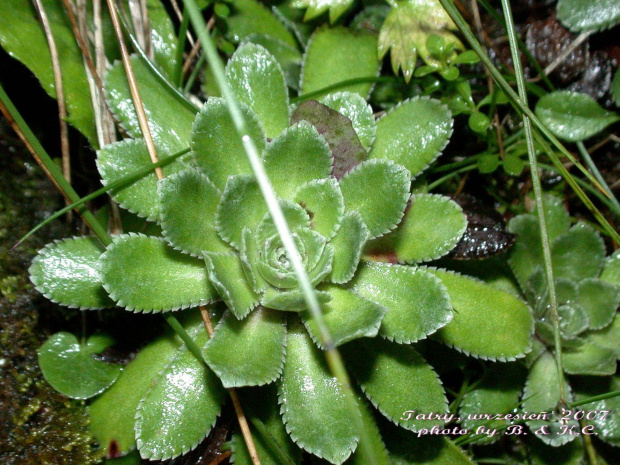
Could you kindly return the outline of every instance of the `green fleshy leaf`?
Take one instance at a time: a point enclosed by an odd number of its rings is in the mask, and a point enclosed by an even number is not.
[[[323,137],[318,134],[315,128],[306,122],[301,122],[289,128],[273,140],[266,148],[264,158],[265,170],[278,197],[285,199],[292,199],[295,192],[299,186],[311,181],[326,178],[331,174],[332,157],[328,146]]]
[[[370,158],[388,159],[405,166],[414,178],[440,155],[447,144],[452,133],[453,121],[449,109],[437,100],[421,97],[403,101],[391,110],[377,122],[376,140],[369,154]]]
[[[530,369],[523,395],[522,409],[526,412],[543,412],[556,409],[561,399],[559,384],[560,380],[555,359],[550,353],[544,352],[536,361]],[[553,446],[560,446],[573,440],[578,436],[567,434],[561,434],[561,429],[563,425],[570,427],[579,425],[577,421],[571,420],[563,422],[557,417],[547,420],[531,420],[526,422],[530,430],[541,440],[546,444]],[[570,393],[570,388],[566,385],[566,392]],[[566,399],[569,403],[571,399]]]
[[[297,445],[309,452],[338,465],[347,459],[357,446],[358,438],[351,413],[346,401],[345,395],[336,379],[330,374],[322,353],[315,347],[302,324],[290,324],[287,339],[287,350],[285,364],[278,391],[282,417],[289,435]]]
[[[620,287],[620,251],[617,251],[607,258],[605,263],[603,269],[600,274],[600,279],[606,282],[615,286]]]
[[[87,399],[101,393],[110,387],[117,379],[122,369],[121,365],[105,363],[94,358],[93,355],[101,352],[107,347],[113,344],[112,339],[99,335],[94,335],[84,344],[80,343],[74,335],[67,332],[60,332],[51,336],[38,350],[38,362],[44,377],[49,384],[55,389],[68,397],[75,399]]]
[[[272,382],[280,376],[284,360],[286,340],[285,318],[283,313],[270,311],[263,308],[258,308],[243,320],[239,320],[230,313],[226,313],[215,330],[213,336],[208,342],[204,349],[203,354],[207,363],[218,376],[225,388],[260,385]]]
[[[443,419],[436,419],[436,414],[448,414],[448,404],[442,385],[436,373],[410,345],[401,345],[378,338],[372,339],[361,339],[343,347],[343,354],[347,361],[347,365],[369,400],[384,416],[394,423],[408,430],[417,431],[443,425]],[[416,414],[424,414],[428,417],[430,413],[434,414],[432,419],[416,419]],[[415,410],[415,415],[409,415],[405,412]]]
[[[605,262],[605,247],[602,238],[593,228],[586,224],[580,222],[572,227],[565,235],[556,239],[553,243],[551,248],[551,252],[554,274],[556,278],[564,277],[578,281],[582,279],[598,276]]]
[[[358,138],[349,119],[325,105],[315,100],[309,100],[298,105],[291,118],[291,122],[307,121],[315,127],[319,134],[324,137],[330,148],[333,156],[333,176],[339,179],[346,173],[367,159],[367,153]],[[358,94],[351,94],[360,98]]]
[[[161,83],[145,63],[133,55],[131,62],[146,113],[151,134],[156,145],[162,152],[173,154],[188,147],[193,122],[196,115],[179,97]],[[123,64],[118,60],[108,71],[105,80],[104,85],[108,102],[112,111],[123,128],[134,138],[143,137],[135,110]]]
[[[331,178],[311,181],[299,187],[293,196],[293,201],[300,205],[307,213],[310,218],[311,223],[310,227],[315,231],[322,235],[328,240],[333,238],[340,226],[344,212],[344,200],[339,185],[335,179]]]
[[[224,189],[229,175],[248,174],[253,173],[242,143],[238,135],[225,103],[222,98],[209,98],[196,118],[191,135],[191,144],[192,154],[199,168],[204,172],[217,188]],[[248,128],[248,132],[259,152],[264,149],[265,143],[263,131],[256,117],[243,103],[240,110],[244,117]]]
[[[245,275],[241,261],[238,255],[234,253],[206,253],[205,260],[211,282],[232,313],[239,319],[243,318],[258,304],[259,296],[254,292],[245,278]]]
[[[305,53],[300,87],[303,94],[319,90],[325,87],[347,80],[364,77],[373,77],[377,75],[380,63],[377,58],[377,36],[365,32],[355,33],[344,27],[320,28],[314,33],[309,42]],[[344,87],[340,90],[358,93],[365,98],[371,89],[371,83],[363,83]]]
[[[215,375],[202,361],[198,359],[183,345],[176,353],[166,368],[162,371],[138,406],[136,417],[135,429],[137,446],[142,458],[153,460],[166,460],[186,453],[193,449],[207,436],[220,413],[221,406],[226,397],[226,392]],[[195,341],[200,346],[207,342],[208,336],[204,329],[193,336]]]
[[[455,311],[452,321],[437,332],[437,339],[469,355],[491,360],[510,361],[523,356],[532,349],[533,320],[531,311],[525,303],[509,293],[492,287],[475,279],[444,270],[428,269],[427,271],[438,277],[447,289],[451,304]]]
[[[339,346],[349,341],[363,337],[376,337],[381,321],[386,313],[387,309],[339,286],[327,285],[320,287],[322,291],[327,292],[331,297],[331,301],[324,306],[323,311],[324,319],[332,337],[334,346]],[[320,333],[315,321],[307,311],[300,314],[311,337],[320,348],[325,349],[321,341]]]
[[[557,15],[559,20],[572,31],[590,31],[594,32],[610,28],[620,21],[620,5],[614,0],[598,0],[594,2],[590,2],[583,0],[559,0],[557,7]]]
[[[329,276],[329,280],[334,283],[341,284],[349,282],[354,275],[358,267],[363,249],[369,236],[369,232],[360,215],[357,211],[351,211],[344,216],[337,233],[331,242],[334,248],[334,257],[331,274]]]
[[[229,4],[232,8],[232,13],[224,19],[227,25],[226,34],[226,38],[234,42],[239,42],[250,35],[257,34],[265,35],[281,41],[292,48],[296,48],[297,44],[293,35],[277,17],[263,4],[254,0],[232,0]]]
[[[389,465],[390,461],[386,447],[382,439],[381,433],[378,427],[373,414],[373,410],[366,400],[363,395],[357,394],[357,401],[360,412],[362,416],[362,421],[364,429],[369,433],[369,442],[368,446],[373,450],[376,460],[376,465]],[[367,459],[364,450],[364,438],[361,438],[358,447],[347,462],[347,465],[366,465]]]
[[[310,229],[310,215],[300,204],[288,201],[282,200],[279,202],[284,217],[291,231],[295,231],[298,229]],[[254,235],[257,245],[278,235],[278,231],[269,212],[264,215],[262,220],[256,229]]]
[[[365,262],[360,267],[351,284],[354,292],[388,309],[380,330],[382,336],[399,343],[413,343],[428,336],[447,324],[453,319],[452,310],[446,290],[439,280],[424,269],[379,263]]]
[[[174,247],[192,255],[202,257],[204,252],[225,252],[231,249],[224,243],[215,229],[215,216],[221,193],[209,180],[206,176],[194,169],[190,169],[164,178],[159,183],[158,190],[161,206],[162,227],[165,237]]]
[[[481,383],[474,389],[466,393],[463,397],[460,405],[459,416],[463,419],[462,426],[475,433],[480,426],[484,426],[484,430],[498,429],[509,425],[513,422],[506,420],[492,420],[494,414],[507,414],[514,410],[519,403],[519,399],[525,382],[526,371],[519,363],[508,363],[510,364],[494,365],[484,376]],[[493,435],[488,434],[479,440],[475,444],[489,444],[498,441],[502,434],[497,432]],[[485,417],[486,413],[490,418]]]
[[[61,1],[46,1],[44,6],[59,54],[60,64],[69,122],[88,138],[93,146],[98,146],[94,120],[93,108],[81,52],[74,36],[72,28]],[[29,0],[3,0],[0,4],[0,43],[6,52],[29,68],[39,80],[46,93],[56,99],[55,81],[48,43],[34,6]]]
[[[299,464],[301,460],[301,451],[292,441],[287,433],[279,413],[277,394],[275,383],[262,387],[252,388],[251,401],[243,404],[244,412],[249,416],[262,422],[268,435],[272,436],[270,442],[261,431],[253,435],[255,446],[262,465],[281,465],[286,462],[280,456],[284,453],[291,463]],[[242,435],[237,429],[232,438],[232,464],[237,465],[254,465],[251,458]],[[275,441],[277,445],[273,446]]]
[[[307,309],[307,305],[303,293],[297,290],[289,291],[279,291],[273,288],[267,288],[260,302],[262,306],[275,310],[295,312],[300,312]],[[320,304],[324,305],[330,301],[332,297],[327,292],[315,291],[315,294]]]
[[[40,293],[52,301],[73,308],[78,308],[82,310],[114,307],[114,302],[109,298],[103,286],[98,261],[105,249],[101,246],[98,240],[90,237],[77,237],[59,241],[49,244],[38,252],[29,269],[30,279]]]
[[[379,36],[378,52],[381,59],[390,51],[392,68],[396,75],[401,68],[406,82],[410,80],[415,69],[418,54],[429,64],[437,61],[431,57],[427,47],[427,40],[430,35],[441,35],[446,42],[455,44],[456,48],[463,49],[463,45],[450,30],[455,30],[456,26],[438,1],[434,0],[408,0],[394,3],[381,28]]]
[[[620,293],[617,287],[611,285],[601,280],[593,278],[587,278],[579,283],[579,293],[578,302],[583,307],[587,314],[590,322],[590,329],[598,330],[603,328],[610,324],[613,319],[620,304]]]
[[[347,11],[354,2],[354,0],[330,0],[326,1],[318,0],[294,0],[291,4],[293,7],[302,9],[307,8],[306,12],[304,16],[304,21],[309,21],[316,18],[322,14],[329,10],[329,18],[331,23],[335,23],[345,11]]]
[[[267,137],[272,138],[276,136],[289,125],[289,98],[282,70],[278,62],[266,49],[259,45],[248,43],[238,48],[228,62],[226,68],[226,76],[236,98],[242,103],[248,106],[255,114],[265,131]]]
[[[245,275],[253,290],[258,294],[262,293],[269,285],[256,269],[256,265],[260,259],[259,250],[255,238],[255,234],[247,228],[244,228],[242,234],[242,241],[240,251],[240,257]]]
[[[589,332],[587,336],[587,341],[590,341],[598,346],[610,349],[614,351],[619,359],[620,357],[620,318],[617,313],[610,325],[603,329],[598,331]]]
[[[166,9],[162,2],[158,0],[147,0],[146,4],[149,24],[151,31],[151,44],[156,65],[169,77],[173,76],[176,62],[177,35],[176,37],[174,26]]]
[[[558,313],[560,320],[560,329],[563,336],[569,339],[573,339],[587,329],[589,325],[589,320],[588,315],[582,307],[578,303],[574,303],[571,305],[560,305],[558,308]],[[552,327],[547,321],[539,323],[549,324],[551,334],[553,331]]]
[[[145,145],[142,139],[127,139],[106,146],[97,152],[97,166],[102,178],[102,183],[106,185],[132,174],[137,171],[151,166],[152,162]],[[137,215],[151,221],[159,221],[160,213],[160,206],[157,191],[157,178],[154,171],[140,179],[127,185],[127,186],[110,191],[110,195],[124,208]],[[184,165],[178,160],[162,168],[164,175],[170,175],[183,169]],[[161,160],[165,159],[168,155],[165,151],[158,154]]]
[[[318,101],[336,111],[350,120],[355,131],[364,149],[369,151],[375,139],[376,131],[376,124],[372,108],[363,97],[356,93],[348,92],[338,92],[325,96]]]
[[[264,47],[270,54],[274,56],[282,68],[287,86],[296,89],[298,88],[301,70],[302,54],[298,51],[296,47],[290,45],[281,40],[266,34],[250,34],[244,39],[242,43],[250,42]]]
[[[616,371],[616,362],[617,356],[615,351],[611,349],[599,346],[595,343],[587,341],[577,347],[564,350],[562,356],[562,364],[565,372],[574,375],[597,376],[608,376],[613,375]]]
[[[118,305],[135,312],[158,312],[176,310],[206,304],[216,299],[216,293],[208,279],[206,269],[202,261],[178,252],[168,245],[162,238],[152,237],[132,233],[118,236],[101,257],[100,262],[103,283],[110,296]]]
[[[528,284],[528,280],[537,268],[542,271],[543,267],[542,247],[540,237],[538,220],[532,215],[525,214],[517,216],[510,221],[508,225],[509,231],[517,236],[508,261],[510,266],[522,289],[526,289]]]
[[[543,96],[536,105],[536,114],[552,133],[561,139],[570,142],[578,142],[589,138],[597,134],[610,125],[620,120],[620,116],[612,112],[603,109],[593,98],[586,94],[566,91],[558,91]]]
[[[399,165],[387,160],[368,160],[346,174],[339,182],[347,210],[355,210],[359,212],[370,233],[371,238],[378,237],[392,230],[400,221],[409,197],[410,181],[410,172]],[[368,195],[370,191],[373,195]]]
[[[220,237],[239,250],[244,226],[253,231],[260,224],[268,210],[258,184],[252,175],[237,175],[229,178],[218,206],[216,218],[216,227]]]
[[[102,449],[106,451],[108,458],[116,457],[135,449],[134,417],[139,403],[150,387],[154,379],[167,365],[182,342],[170,332],[157,338],[141,349],[133,360],[126,365],[116,383],[108,390],[96,398],[89,406],[90,430]],[[203,324],[198,314],[197,322],[190,328],[190,334]]]
[[[373,255],[388,255],[400,263],[412,263],[435,260],[446,254],[456,246],[467,227],[467,219],[460,206],[447,197],[431,194],[417,194],[412,196],[410,205],[405,211],[404,218],[393,232],[369,244],[366,253]]]
[[[604,400],[588,403],[585,407],[586,417],[588,412],[601,412],[592,419],[586,419],[585,421],[588,425],[592,426],[598,438],[616,447],[620,447],[620,397],[616,396]],[[598,379],[586,378],[588,382],[579,387],[577,399],[582,400],[598,395],[604,394],[620,390],[620,377],[614,375],[613,377],[597,378]]]

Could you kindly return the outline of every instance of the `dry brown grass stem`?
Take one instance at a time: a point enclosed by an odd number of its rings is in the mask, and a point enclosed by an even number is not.
[[[132,66],[129,53],[123,37],[123,33],[118,15],[113,0],[107,0],[111,18],[119,46],[133,102],[146,147],[152,162],[156,164],[159,160],[156,148],[153,141],[143,103]],[[155,172],[158,179],[163,179],[163,172],[161,167],[156,167]]]
[[[234,388],[229,388],[228,391],[231,398],[241,431],[250,456],[252,460],[253,465],[261,465],[261,463],[251,433],[247,419],[242,408],[240,400],[236,391]],[[201,305],[200,310],[203,321],[209,337],[212,337],[214,331],[209,312],[207,307]]]
[[[58,105],[58,109],[60,124],[60,138],[62,158],[62,171],[65,178],[70,184],[71,180],[71,168],[69,147],[68,128],[66,120],[67,114],[63,83],[58,52],[49,21],[41,0],[33,0],[43,27],[49,47],[54,77],[55,89]]]
[[[93,0],[93,15],[94,33],[95,61],[96,69],[99,76],[103,75],[107,68],[107,61],[105,53],[105,45],[103,34],[103,25],[101,0]],[[101,121],[102,137],[104,145],[111,143],[116,141],[116,135],[114,119],[106,103],[105,95],[101,94]]]

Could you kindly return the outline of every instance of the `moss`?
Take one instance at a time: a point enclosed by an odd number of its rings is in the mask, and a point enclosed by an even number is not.
[[[0,185],[4,186],[0,194],[0,393],[0,416],[4,435],[0,434],[0,462],[4,465],[38,465],[42,464],[89,465],[100,461],[88,430],[88,421],[83,402],[73,401],[55,392],[44,380],[37,362],[37,349],[50,333],[57,329],[58,324],[65,321],[65,314],[41,297],[32,287],[27,278],[27,268],[35,251],[50,240],[67,234],[67,226],[58,222],[19,248],[11,250],[12,245],[33,226],[59,207],[61,200],[51,184],[45,180],[38,168],[30,164],[32,159],[12,135],[4,120],[0,120]]]

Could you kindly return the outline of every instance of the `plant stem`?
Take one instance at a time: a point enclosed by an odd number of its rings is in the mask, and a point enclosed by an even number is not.
[[[69,203],[79,202],[80,198],[65,178],[59,169],[47,153],[20,114],[0,83],[0,110],[46,174]],[[94,233],[104,246],[110,245],[112,241],[107,233],[87,207],[81,206],[75,209],[90,229]]]
[[[607,193],[610,201],[613,205],[612,209],[616,215],[620,216],[620,204],[608,185],[605,181],[600,172],[593,161],[589,153],[584,144],[581,141],[576,144],[579,151],[585,161],[587,166],[595,177],[603,187]]]
[[[560,402],[566,404],[566,393],[562,357],[562,351],[555,285],[551,256],[550,246],[547,228],[543,200],[543,196],[533,139],[530,118],[526,114],[522,115],[526,138],[531,177],[535,196],[543,254],[544,263],[550,302],[550,317],[553,322],[555,351],[559,382]],[[516,33],[509,0],[502,0],[502,7],[504,12],[517,83],[519,95],[523,102],[527,107],[527,93],[516,38]]]
[[[201,43],[216,81],[226,104],[237,133],[241,140],[269,211],[292,265],[310,313],[318,328],[322,344],[326,349],[325,354],[329,368],[342,387],[349,408],[360,436],[361,447],[367,464],[376,464],[377,460],[371,445],[370,437],[363,425],[361,417],[351,386],[348,374],[339,353],[335,347],[329,330],[325,322],[320,305],[293,240],[287,223],[269,180],[255,144],[249,135],[246,122],[230,86],[226,79],[223,65],[208,31],[200,10],[194,0],[184,0],[184,4],[190,15],[193,27],[196,32]]]
[[[390,77],[372,76],[367,77],[362,77],[345,80],[338,82],[317,90],[299,96],[291,99],[291,103],[295,103],[307,100],[348,86],[364,83],[389,82],[394,82],[394,78]]]

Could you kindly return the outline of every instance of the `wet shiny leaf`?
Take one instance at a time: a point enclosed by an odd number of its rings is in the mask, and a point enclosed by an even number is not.
[[[376,124],[372,108],[363,97],[356,93],[348,92],[336,92],[328,95],[319,99],[321,103],[336,111],[350,120],[359,140],[363,146],[365,150],[369,151],[375,139],[376,129]]]
[[[558,0],[557,13],[558,17],[563,24],[574,31],[590,31],[594,32],[609,28],[620,22],[620,4],[614,0],[599,0],[591,2],[584,0]]]

